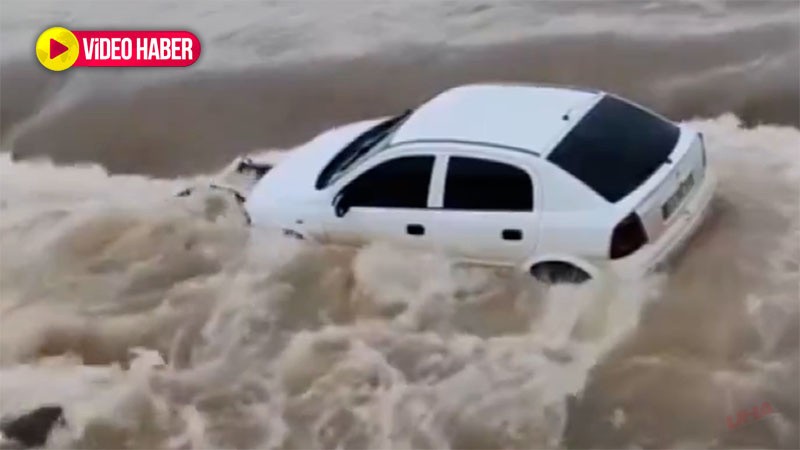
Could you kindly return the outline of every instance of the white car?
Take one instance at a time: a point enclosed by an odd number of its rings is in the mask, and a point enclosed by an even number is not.
[[[532,85],[479,84],[448,89],[417,108],[394,117],[362,122],[336,129],[293,151],[274,167],[243,163],[239,169],[252,168],[260,177],[243,203],[254,225],[280,227],[286,235],[323,242],[358,245],[380,240],[443,251],[459,260],[491,265],[518,267],[547,282],[581,282],[610,271],[625,277],[641,275],[653,269],[692,235],[709,207],[716,181],[707,167],[702,135],[619,97],[599,91]]]

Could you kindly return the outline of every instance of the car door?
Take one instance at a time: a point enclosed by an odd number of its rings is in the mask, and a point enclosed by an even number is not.
[[[436,157],[430,154],[395,157],[379,163],[357,175],[352,179],[337,186],[333,209],[335,213],[326,224],[326,234],[329,241],[342,244],[361,245],[376,241],[394,242],[417,247],[430,246],[429,224],[431,213],[428,206],[433,169]]]
[[[473,261],[495,264],[521,264],[531,256],[536,248],[539,220],[535,206],[536,192],[534,184],[535,173],[512,157],[460,155],[453,154],[446,157],[446,172],[442,182],[441,198],[434,200],[438,214],[432,223],[431,238],[447,252]]]

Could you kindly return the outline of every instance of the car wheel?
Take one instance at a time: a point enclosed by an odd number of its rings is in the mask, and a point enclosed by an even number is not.
[[[546,284],[581,284],[591,279],[591,277],[586,271],[567,262],[555,261],[551,262],[545,262],[536,264],[530,269],[530,273],[539,281]]]

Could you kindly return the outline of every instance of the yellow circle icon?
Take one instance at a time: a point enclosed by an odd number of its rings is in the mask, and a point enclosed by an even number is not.
[[[80,49],[78,41],[74,34],[66,28],[60,27],[53,27],[44,31],[37,40],[36,45],[36,56],[40,63],[46,68],[53,71],[62,71],[67,69],[75,63],[79,56]]]

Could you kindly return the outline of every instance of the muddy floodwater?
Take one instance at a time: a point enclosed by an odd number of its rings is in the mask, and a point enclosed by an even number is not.
[[[53,430],[47,445],[56,448],[456,448],[800,448],[800,73],[800,6],[795,2],[306,2],[62,2],[9,0],[3,3],[0,29],[0,416],[11,417],[45,404],[62,405],[66,425]],[[632,282],[544,288],[522,274],[459,265],[439,254],[419,252],[380,243],[356,250],[289,240],[269,230],[247,229],[214,190],[189,200],[172,196],[183,187],[202,185],[239,154],[255,151],[289,152],[334,127],[411,108],[444,88],[478,81],[520,81],[593,86],[626,96],[704,132],[710,166],[720,177],[711,215],[669,272]],[[37,64],[32,49],[39,32],[55,24],[74,29],[190,29],[204,45],[199,62],[187,69],[76,69],[51,74]],[[740,411],[759,411],[740,421]]]

